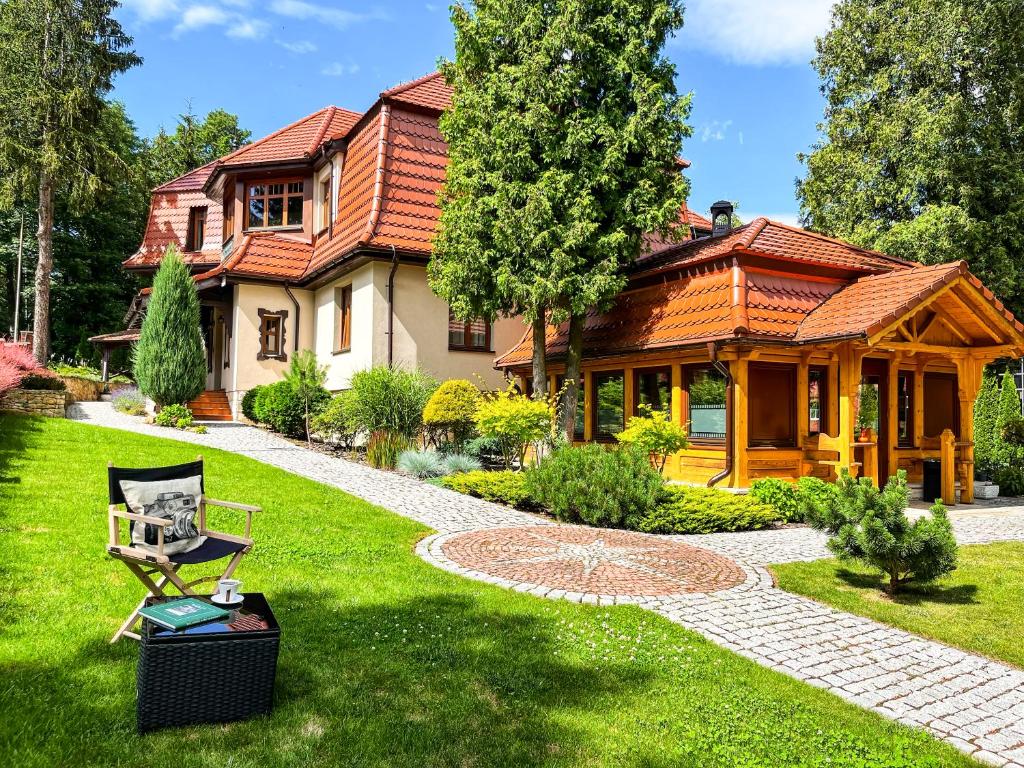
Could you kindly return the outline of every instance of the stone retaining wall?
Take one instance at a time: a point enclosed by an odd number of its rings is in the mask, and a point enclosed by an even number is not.
[[[62,391],[44,390],[27,390],[18,388],[9,391],[0,397],[0,410],[6,410],[33,414],[57,418],[65,418],[66,393]]]

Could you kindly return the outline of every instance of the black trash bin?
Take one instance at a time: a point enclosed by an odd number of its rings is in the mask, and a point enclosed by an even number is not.
[[[938,459],[925,459],[923,462],[923,485],[922,498],[925,502],[930,504],[942,497],[941,478],[941,461]]]

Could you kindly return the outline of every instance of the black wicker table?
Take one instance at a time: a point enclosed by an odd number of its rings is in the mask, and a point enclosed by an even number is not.
[[[147,620],[143,620],[137,676],[137,728],[140,733],[164,727],[236,721],[271,712],[280,636],[280,629],[262,593],[245,594],[243,605],[224,620],[205,623],[177,631],[169,630]],[[151,598],[148,603],[167,600]]]

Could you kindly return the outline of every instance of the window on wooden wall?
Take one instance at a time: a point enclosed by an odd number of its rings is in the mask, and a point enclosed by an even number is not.
[[[750,447],[794,447],[796,443],[796,365],[758,363],[749,365],[748,408],[748,439]]]
[[[320,229],[321,233],[329,228],[331,217],[332,199],[331,201],[332,180],[329,176],[321,182],[321,208]]]
[[[808,428],[809,434],[814,435],[827,431],[829,407],[828,392],[828,367],[809,367],[808,372]]]
[[[624,371],[615,371],[594,373],[592,376],[594,405],[593,410],[594,426],[593,435],[596,440],[609,440],[625,429],[625,408]]]
[[[716,369],[710,366],[686,366],[684,370],[687,393],[687,423],[690,437],[702,443],[719,443],[724,444],[726,432],[727,392],[725,377]]]
[[[336,288],[335,293],[336,313],[335,352],[346,352],[351,350],[351,325],[352,303],[352,285]]]
[[[260,350],[257,356],[257,360],[270,359],[288,360],[285,351],[285,321],[288,315],[287,310],[272,311],[260,308],[257,313],[260,320]]]
[[[900,371],[897,375],[897,444],[901,447],[913,447],[914,443],[914,372]]]
[[[185,247],[185,251],[198,251],[202,249],[205,237],[206,222],[207,216],[207,207],[194,207],[189,209],[189,221]]]
[[[233,222],[234,217],[235,201],[233,195],[225,199],[223,211],[222,244],[227,243],[233,236],[234,223]]]
[[[928,437],[937,437],[948,427],[955,435],[959,436],[959,405],[956,374],[932,373],[924,373],[923,387],[924,391],[924,435]]]
[[[660,411],[671,415],[671,368],[636,369],[634,373],[634,388],[635,394],[634,413],[639,414],[651,411]]]
[[[584,440],[585,430],[585,387],[583,375],[581,373],[579,386],[574,425],[574,439],[580,441]],[[563,375],[559,375],[556,380],[557,391],[562,392],[566,383],[566,377]]]
[[[463,351],[491,351],[491,324],[485,320],[480,318],[468,321],[463,321],[457,318],[451,310],[449,310],[449,323],[448,327],[449,349]]]
[[[304,184],[303,180],[290,180],[265,183],[249,183],[246,188],[246,229],[293,227],[301,227],[303,222]]]

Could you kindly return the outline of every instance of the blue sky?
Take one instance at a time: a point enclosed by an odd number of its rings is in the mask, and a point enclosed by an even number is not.
[[[118,14],[145,63],[118,80],[114,96],[124,102],[143,135],[152,136],[161,126],[172,127],[189,102],[197,115],[219,107],[238,114],[242,125],[259,137],[330,103],[360,111],[369,106],[380,91],[433,70],[439,57],[453,54],[447,0],[124,0]],[[713,201],[724,198],[738,201],[744,221],[761,214],[792,223],[797,214],[793,180],[803,172],[795,156],[814,142],[823,104],[811,66],[815,37],[828,28],[830,0],[689,0],[686,4],[686,27],[667,51],[677,67],[678,89],[695,92],[691,122],[695,134],[684,144],[683,153],[693,164],[688,174],[692,182],[691,207],[705,213]]]

